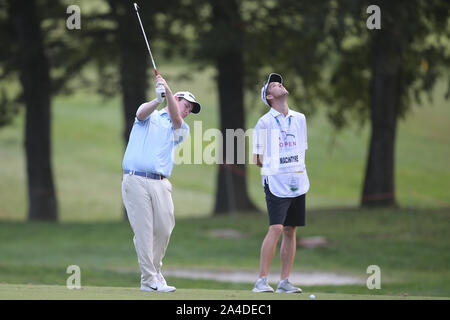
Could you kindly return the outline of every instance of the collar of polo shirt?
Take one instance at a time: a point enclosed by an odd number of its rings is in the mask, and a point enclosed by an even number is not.
[[[269,110],[270,114],[271,114],[275,117],[279,116],[277,115],[281,115],[283,114],[279,112],[272,107],[271,106],[270,112]],[[288,110],[288,115],[287,115],[288,117],[293,116],[293,114],[291,110],[289,108]]]

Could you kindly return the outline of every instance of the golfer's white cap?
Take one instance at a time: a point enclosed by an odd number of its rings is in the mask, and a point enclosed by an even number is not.
[[[273,82],[277,82],[282,83],[283,81],[282,77],[280,74],[274,73],[270,73],[267,80],[265,81],[263,86],[261,90],[261,98],[264,103],[265,104],[270,107],[270,106],[266,98],[266,93],[269,83]]]
[[[174,97],[180,97],[185,99],[190,102],[194,104],[194,106],[191,112],[191,113],[198,114],[201,110],[201,106],[197,101],[194,95],[188,91],[182,91],[175,93]]]

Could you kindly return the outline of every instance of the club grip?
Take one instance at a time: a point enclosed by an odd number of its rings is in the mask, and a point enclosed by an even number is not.
[[[156,87],[161,86],[163,86],[162,82],[157,82],[156,85]],[[165,98],[166,96],[165,92],[162,92],[161,95],[162,98]]]

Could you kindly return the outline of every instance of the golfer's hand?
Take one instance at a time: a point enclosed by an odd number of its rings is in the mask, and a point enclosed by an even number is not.
[[[166,80],[159,74],[156,77],[156,84],[162,84],[163,86],[167,86]]]
[[[164,101],[165,95],[165,86],[167,85],[164,79],[159,75],[156,78],[156,87],[155,85],[156,98],[158,102],[158,103],[162,103]]]
[[[163,102],[165,98],[165,87],[161,84],[157,84],[156,89],[155,87],[156,96],[156,100],[157,100],[159,104]]]

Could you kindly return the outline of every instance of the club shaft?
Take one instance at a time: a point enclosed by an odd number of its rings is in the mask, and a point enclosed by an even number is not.
[[[158,75],[157,69],[155,64],[154,60],[150,47],[149,43],[147,39],[146,34],[144,30],[142,22],[140,18],[139,12],[138,11],[136,7],[136,12],[140,25],[148,50],[155,72],[156,75]]]

